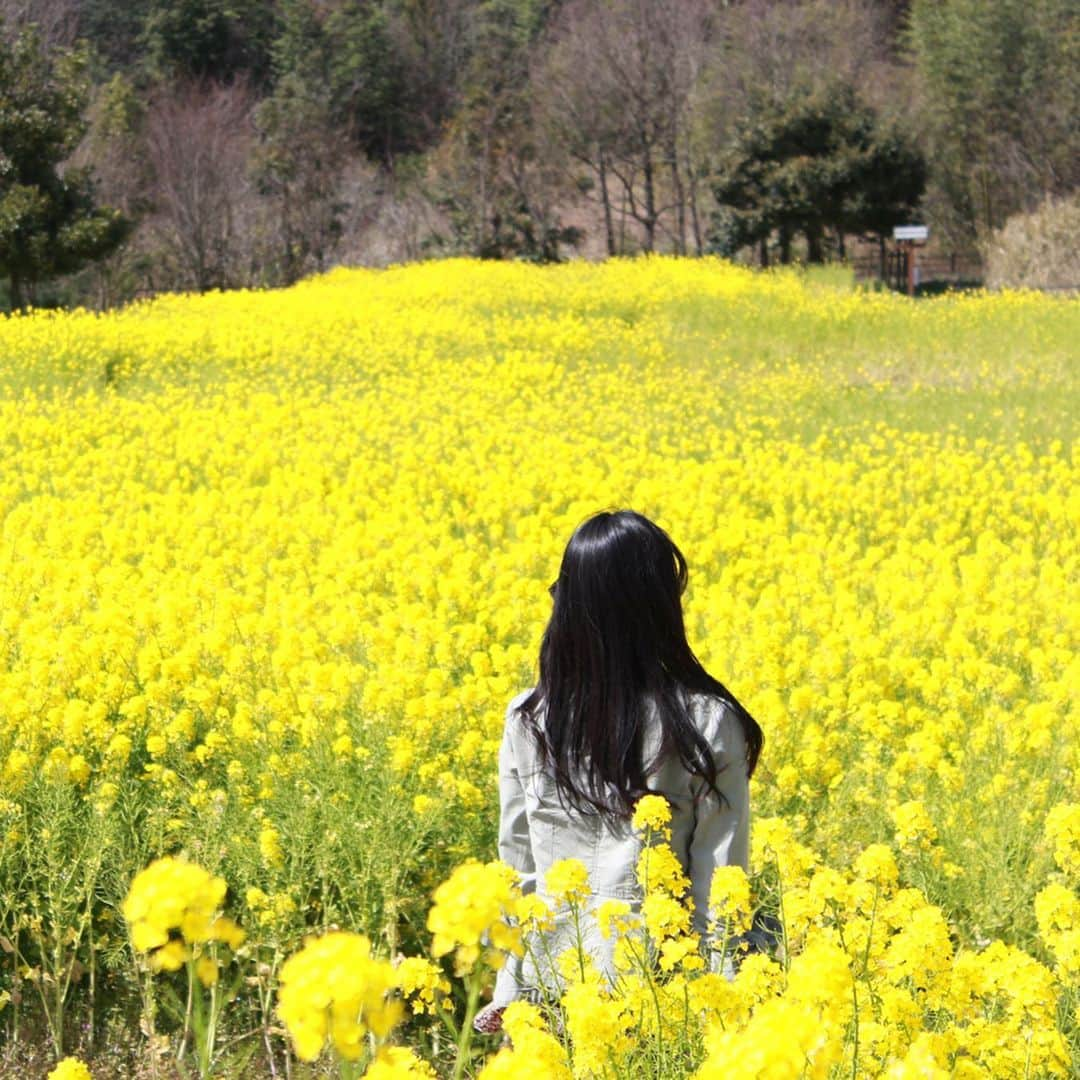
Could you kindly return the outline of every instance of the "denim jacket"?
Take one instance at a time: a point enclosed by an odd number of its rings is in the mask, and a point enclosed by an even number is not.
[[[643,844],[628,821],[611,824],[596,816],[577,815],[561,806],[553,778],[540,768],[536,746],[516,711],[529,692],[517,696],[508,707],[499,759],[500,802],[499,857],[520,872],[524,893],[538,892],[555,910],[555,928],[545,933],[542,941],[530,941],[530,954],[523,959],[511,957],[498,973],[493,1001],[496,1006],[558,986],[555,961],[561,952],[577,944],[567,909],[559,909],[544,892],[544,876],[553,863],[566,858],[580,859],[587,867],[591,892],[581,924],[583,946],[602,974],[613,977],[612,943],[601,935],[591,912],[606,899],[625,899],[635,911],[642,897],[634,871]],[[671,845],[691,882],[694,930],[706,940],[709,891],[714,868],[724,865],[748,866],[749,801],[745,738],[734,712],[719,699],[696,694],[689,697],[690,715],[715,755],[718,788],[724,799],[719,801],[700,778],[689,773],[676,759],[663,759],[650,776],[650,788],[666,796],[672,808]],[[646,739],[646,761],[655,756],[656,743]]]

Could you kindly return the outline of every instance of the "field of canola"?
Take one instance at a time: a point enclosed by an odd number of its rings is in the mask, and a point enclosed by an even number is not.
[[[286,291],[165,298],[108,315],[42,313],[0,321],[0,1064],[5,1075],[70,1077],[192,1076],[769,1077],[1030,1077],[1075,1075],[1080,1065],[1080,594],[1079,303],[1032,294],[957,296],[917,303],[785,273],[757,274],[714,261],[647,260],[548,268],[446,261],[386,271],[338,271]],[[753,784],[753,873],[719,875],[713,889],[718,943],[759,907],[783,918],[784,943],[744,962],[733,984],[708,970],[687,930],[679,870],[663,857],[663,806],[639,808],[648,891],[643,920],[608,909],[605,927],[626,939],[627,978],[609,993],[572,957],[559,1009],[516,1006],[507,1019],[515,1049],[467,1031],[502,954],[545,917],[495,862],[496,760],[506,702],[530,682],[559,557],[572,528],[597,509],[629,505],[661,521],[688,556],[687,627],[692,646],[761,720],[767,744]],[[567,864],[547,888],[560,903],[580,904],[588,884]]]

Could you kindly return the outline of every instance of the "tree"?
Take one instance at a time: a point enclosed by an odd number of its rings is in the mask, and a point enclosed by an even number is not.
[[[691,239],[700,254],[703,241],[698,200],[704,163],[696,137],[701,75],[712,37],[716,2],[706,0],[568,0],[555,23],[546,59],[540,64],[537,82],[539,108],[579,187],[601,205],[608,254],[624,251],[628,222],[647,252],[666,241],[677,253],[687,252]]]
[[[117,211],[95,205],[92,175],[88,168],[63,167],[85,130],[84,110],[86,101],[85,54],[64,49],[46,54],[34,30],[25,30],[10,42],[0,35],[0,271],[8,278],[11,307],[20,308],[33,299],[39,282],[74,271],[116,249],[129,233],[130,223]]]
[[[240,83],[227,86],[203,81],[188,81],[159,89],[147,111],[145,126],[146,154],[151,168],[153,212],[149,224],[171,261],[169,287],[179,284],[202,291],[233,286],[241,279],[238,264],[242,257],[240,214],[250,187],[247,164],[251,140],[250,122],[253,103],[249,89]]]
[[[868,152],[861,155],[847,198],[838,232],[841,257],[845,230],[878,241],[881,278],[886,276],[886,244],[895,226],[910,221],[926,190],[929,165],[914,140],[894,122],[880,125],[872,134]]]
[[[256,83],[264,82],[269,73],[271,44],[275,34],[277,5],[257,0],[150,0],[151,5],[144,22],[141,37],[147,60],[152,70],[162,79],[193,78],[227,82],[242,76]]]
[[[726,4],[716,15],[714,39],[703,77],[700,144],[705,186],[714,187],[722,167],[730,165],[730,150],[754,124],[766,126],[796,98],[825,93],[840,83],[859,88],[859,98],[884,117],[909,114],[910,72],[896,55],[895,24],[904,0],[743,0],[736,4]],[[761,243],[761,261],[768,259],[768,247]]]
[[[9,35],[14,36],[20,31],[34,27],[43,45],[47,48],[72,46],[79,36],[81,17],[80,0],[0,0],[0,26],[6,26]]]
[[[797,233],[805,235],[808,262],[823,262],[825,230],[883,235],[910,215],[925,190],[926,166],[918,149],[896,128],[881,125],[874,111],[861,102],[851,87],[840,82],[824,90],[792,96],[785,104],[760,107],[741,129],[713,191],[719,208],[714,218],[713,243],[720,251],[732,252],[748,244],[764,242],[774,231],[779,234],[782,262],[790,262],[792,237]]]
[[[279,241],[279,272],[275,276],[288,285],[298,279],[310,265],[321,272],[342,231],[342,216],[346,206],[341,195],[342,172],[347,158],[347,143],[332,120],[332,111],[325,91],[304,82],[297,74],[289,74],[280,80],[273,94],[256,107],[254,118],[259,141],[250,164],[259,193],[274,200]]]
[[[438,141],[461,100],[463,80],[475,37],[474,32],[476,0],[387,0],[384,6],[387,19],[387,35],[399,60],[402,84],[402,107],[406,116],[409,150],[426,150]]]
[[[537,63],[533,81],[538,115],[555,145],[573,185],[586,197],[598,203],[602,214],[606,252],[609,257],[621,253],[617,230],[613,188],[615,184],[612,161],[623,118],[612,93],[600,93],[591,65],[593,58],[588,37],[576,11],[567,11],[556,27],[546,55]]]
[[[535,122],[530,76],[530,53],[543,29],[549,8],[537,0],[485,0],[477,7],[474,51],[464,79],[463,101],[435,157],[438,180],[438,201],[450,221],[458,245],[482,258],[520,257],[540,261],[557,260],[561,244],[576,242],[577,232],[561,226],[556,209],[561,179]]]
[[[387,17],[381,5],[361,0],[346,0],[327,15],[324,34],[330,46],[327,82],[336,113],[354,143],[373,159],[389,164],[396,152],[408,148],[409,137],[403,107],[404,93],[401,64],[389,35]]]
[[[765,102],[779,104],[798,93],[823,89],[838,81],[859,87],[866,100],[880,108],[891,93],[892,60],[889,34],[892,21],[881,0],[744,0],[735,4],[725,4],[716,19],[712,88],[717,96],[711,122],[721,131]]]
[[[334,125],[357,147],[373,159],[388,165],[396,154],[411,148],[414,137],[407,115],[403,67],[384,6],[371,0],[344,0],[330,7],[319,0],[281,0],[278,13],[278,33],[270,50],[275,87],[287,79],[294,88],[303,83],[307,96],[327,101]]]
[[[922,120],[926,124],[934,168],[933,193],[939,224],[959,240],[984,240],[1017,211],[1033,209],[1045,193],[1066,194],[1080,185],[1080,78],[1080,17],[1076,4],[1067,0],[915,0],[911,12],[909,41],[922,95]]]

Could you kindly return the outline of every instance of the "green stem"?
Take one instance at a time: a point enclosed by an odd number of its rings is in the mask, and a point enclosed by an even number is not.
[[[852,1073],[852,1080],[857,1080],[858,1076],[858,1066],[860,1042],[859,1015],[859,1004],[857,992],[857,983],[853,977],[852,984],[853,1010],[853,1050]]]
[[[339,1074],[340,1080],[356,1080],[361,1076],[359,1064],[339,1057]]]
[[[180,1065],[191,1029],[194,1000],[193,996],[194,992],[193,985],[193,964],[189,958],[187,965],[188,984],[183,1029],[177,1050],[176,1061],[178,1066]]]
[[[89,964],[88,973],[89,1007],[87,1020],[89,1045],[93,1049],[95,1041],[95,1022],[97,981],[96,976],[96,951],[91,904],[91,897],[88,893],[86,914],[87,922],[88,954]]]
[[[209,1075],[214,1054],[216,1039],[216,1029],[219,1010],[218,1003],[218,994],[219,984],[215,982],[210,988],[210,1004],[205,1036],[204,1058],[205,1066],[204,1077]]]
[[[790,966],[790,960],[786,922],[786,918],[784,913],[783,894],[782,876],[778,859],[774,852],[774,863],[777,872],[778,906],[781,925],[784,969],[786,973]]]
[[[727,956],[728,947],[731,936],[731,928],[732,920],[725,916],[724,923],[724,929],[721,943],[719,963],[720,974],[724,975],[724,966]]]
[[[458,1036],[455,1066],[452,1076],[454,1080],[459,1080],[463,1077],[470,1050],[473,1031],[472,1023],[476,1013],[479,996],[479,981],[474,972],[468,979],[468,995],[465,1016]]]
[[[875,884],[875,893],[872,908],[869,928],[868,929],[866,946],[864,950],[862,965],[862,974],[866,975],[868,971],[869,958],[873,933],[875,928],[877,907],[880,894],[880,885]]]
[[[147,1028],[147,1035],[150,1042],[150,1064],[152,1080],[158,1080],[158,1061],[156,1031],[156,1011],[153,990],[153,975],[147,967],[143,975],[144,996],[143,1005]]]
[[[439,1005],[437,1011],[437,1015],[449,1033],[451,1038],[456,1044],[460,1038],[461,1032],[458,1026],[454,1021],[452,1012]]]
[[[20,1007],[22,995],[21,990],[20,959],[19,945],[20,935],[20,925],[16,922],[12,934],[13,941],[12,962],[13,966],[12,987],[12,1013],[11,1040],[12,1046],[17,1046],[19,1042],[19,1031]]]
[[[853,980],[852,987],[854,1013],[853,1014],[854,1035],[853,1044],[852,1080],[857,1080],[860,1042],[859,1005],[857,993],[857,983],[854,971],[852,975]],[[876,916],[876,910],[881,887],[875,884],[875,892],[870,921],[867,933],[867,940],[862,959],[862,975],[867,975],[870,951]]]
[[[55,1022],[50,1005],[49,999],[45,991],[45,965],[44,960],[45,952],[42,948],[42,962],[38,970],[38,977],[30,980],[41,1002],[43,1012],[54,1051],[59,1059],[61,1055],[55,1032]],[[15,957],[16,970],[20,959],[29,967],[29,963],[16,952]]]
[[[657,1057],[662,1068],[665,1058],[665,1051],[662,1027],[663,1020],[662,1015],[662,1010],[654,980],[650,972],[648,983],[654,1002],[657,1020]],[[663,1071],[659,1075],[664,1076]]]
[[[63,964],[63,944],[60,935],[61,931],[57,929],[57,935],[53,961],[54,968],[53,975],[55,980],[54,999],[54,1007],[55,1013],[52,1019],[53,1039],[58,1061],[63,1057],[63,1024],[64,1002],[66,991],[66,983],[62,974]],[[57,923],[58,927],[63,923]]]
[[[571,905],[571,910],[575,932],[575,942],[578,959],[580,978],[583,983],[586,975],[583,941],[581,930],[579,905],[576,902]]]

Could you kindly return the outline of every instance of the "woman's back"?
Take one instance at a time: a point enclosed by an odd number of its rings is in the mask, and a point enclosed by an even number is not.
[[[588,913],[607,899],[620,899],[636,907],[642,894],[634,872],[643,846],[629,819],[577,811],[565,805],[550,767],[546,767],[537,740],[518,710],[528,693],[516,697],[508,709],[500,757],[500,791],[503,810],[499,843],[500,858],[521,872],[525,892],[536,891],[556,911],[556,926],[538,951],[554,958],[576,944],[567,916],[544,890],[544,878],[552,865],[568,857],[582,861],[588,873],[590,896],[584,906],[583,943],[602,973],[611,974],[611,943],[599,933]],[[709,890],[713,869],[720,864],[747,866],[749,822],[748,786],[745,737],[734,711],[717,697],[694,693],[687,697],[687,713],[713,754],[717,772],[716,791],[711,791],[701,777],[690,772],[673,753],[661,758],[648,775],[649,789],[667,798],[672,810],[670,845],[691,882],[695,931],[706,934]],[[549,988],[553,977],[528,962],[509,965],[500,976],[495,1001],[501,1005],[526,990]],[[643,760],[654,760],[659,743],[659,723],[647,726]],[[543,731],[543,714],[535,718],[538,730]]]

